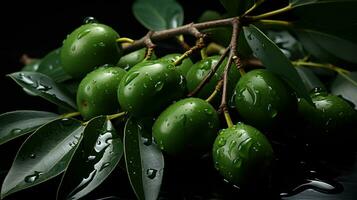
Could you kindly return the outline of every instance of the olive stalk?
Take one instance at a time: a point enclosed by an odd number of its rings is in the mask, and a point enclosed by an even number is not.
[[[125,37],[121,37],[121,38],[116,39],[116,42],[121,43],[132,43],[135,41],[133,39]]]
[[[214,91],[212,93],[206,100],[207,102],[211,102],[221,89],[223,85],[223,79],[220,79],[220,80],[217,84]]]
[[[80,114],[80,112],[72,112],[70,113],[66,113],[61,115],[60,118],[69,118],[77,116],[81,115]]]
[[[245,72],[241,64],[240,59],[237,54],[237,42],[241,28],[240,27],[240,22],[238,18],[236,18],[236,19],[232,21],[232,34],[230,44],[231,48],[227,63],[224,70],[223,79],[223,87],[222,98],[221,103],[219,109],[224,112],[223,113],[228,127],[232,127],[233,125],[228,109],[227,104],[227,92],[228,78],[228,74],[230,70],[230,68],[233,62],[236,65],[240,72],[242,76],[246,73]]]

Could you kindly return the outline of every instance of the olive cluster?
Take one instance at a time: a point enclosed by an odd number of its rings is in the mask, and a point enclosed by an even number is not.
[[[192,92],[208,74],[210,70],[219,60],[219,56],[213,56],[205,58],[193,64],[190,58],[186,58],[176,65],[174,61],[179,58],[181,54],[171,54],[158,58],[154,55],[149,59],[145,59],[146,47],[122,56],[122,47],[115,42],[119,37],[118,33],[108,26],[97,23],[90,23],[82,26],[72,32],[64,42],[61,52],[61,58],[64,70],[72,77],[82,79],[77,92],[77,106],[83,118],[87,120],[99,115],[108,115],[123,111],[136,118],[151,118],[155,119],[152,129],[152,134],[156,143],[161,150],[171,156],[183,156],[198,157],[208,152],[212,152],[213,162],[217,170],[222,174],[225,179],[234,184],[241,185],[247,184],[251,181],[260,179],[268,174],[274,158],[273,148],[268,139],[261,131],[267,130],[276,127],[294,115],[299,115],[308,126],[320,131],[333,131],[352,123],[356,118],[356,112],[347,102],[340,98],[326,93],[312,93],[312,104],[303,99],[297,98],[294,92],[280,77],[265,69],[255,69],[241,75],[235,66],[231,67],[228,76],[228,93],[230,109],[234,108],[240,122],[224,130],[217,109],[220,100],[219,95],[209,101],[205,100],[211,95],[222,76],[227,60],[223,61],[214,75],[194,97],[186,98],[188,93]]]

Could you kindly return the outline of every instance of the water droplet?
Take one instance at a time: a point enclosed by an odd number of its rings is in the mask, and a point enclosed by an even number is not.
[[[208,122],[208,126],[210,129],[214,128],[214,124],[210,122]]]
[[[102,167],[98,170],[101,171],[109,166],[110,166],[110,162],[106,162],[101,166]]]
[[[85,18],[84,18],[83,22],[84,24],[97,23],[97,21],[94,17],[90,16],[89,16]]]
[[[258,97],[255,91],[253,91],[255,90],[249,87],[248,87],[244,89],[241,93],[243,96],[245,100],[246,101],[250,103],[251,104],[255,105],[257,102]]]
[[[32,153],[31,155],[30,153],[30,158],[32,159],[36,158],[36,154]]]
[[[65,118],[61,119],[61,125],[64,126],[71,126],[73,123],[73,121],[68,118]]]
[[[155,86],[154,85],[156,91],[161,91],[164,85],[164,83],[160,81],[156,83]]]
[[[316,179],[307,179],[305,182],[297,186],[288,192],[281,193],[280,196],[285,197],[295,195],[308,189],[312,189],[316,191],[328,194],[335,194],[339,193],[343,191],[343,187],[340,183],[333,181],[327,181]]]
[[[252,34],[250,34],[247,36],[248,40],[252,40],[253,38],[252,39]]]
[[[76,45],[72,45],[71,50],[73,53],[76,49]]]
[[[22,132],[22,129],[16,128],[11,130],[11,134],[18,134]]]
[[[92,155],[90,156],[88,156],[87,161],[87,162],[90,161],[94,160],[96,157],[97,156]]]
[[[147,177],[151,179],[154,179],[156,176],[158,170],[150,168],[146,170]]]
[[[131,173],[134,175],[137,173],[134,171]]]
[[[98,46],[103,47],[105,47],[105,43],[104,42],[100,42],[99,41]]]
[[[221,147],[225,145],[226,143],[226,139],[224,137],[220,137],[218,141],[218,146]]]
[[[42,173],[38,171],[34,171],[34,173],[25,177],[24,181],[27,183],[33,183],[38,179],[41,174],[42,176]]]
[[[42,91],[47,91],[53,88],[50,86],[44,85],[38,81],[37,84],[37,85],[36,89]]]
[[[271,118],[275,118],[277,115],[277,110],[273,108],[272,104],[268,104],[268,105],[267,109],[269,114]]]
[[[138,72],[134,72],[132,73],[127,77],[125,81],[125,85],[127,85],[137,77],[140,73]]]
[[[78,40],[85,36],[91,32],[92,31],[88,29],[86,30],[85,30],[81,32],[77,35],[77,38]]]
[[[234,160],[233,163],[236,168],[240,168],[242,164],[242,160],[238,158]]]
[[[30,76],[25,76],[22,72],[21,74],[20,72],[19,77],[21,80],[22,81],[27,84],[31,85],[35,84],[34,83]]]
[[[209,115],[212,115],[213,113],[213,111],[209,109],[205,108],[207,109],[204,109],[204,112]]]

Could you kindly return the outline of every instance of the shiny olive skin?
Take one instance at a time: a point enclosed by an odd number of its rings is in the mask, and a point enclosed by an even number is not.
[[[123,68],[123,69],[128,70],[130,69],[137,64],[143,61],[146,55],[147,48],[143,48],[138,50],[137,50],[123,56],[122,56],[117,64],[117,66]],[[154,60],[156,59],[156,55],[154,53],[149,60]]]
[[[187,73],[193,64],[193,63],[190,58],[185,58],[182,62],[177,65],[176,66],[177,70],[179,71],[181,75],[186,76]],[[166,60],[172,62],[173,62],[179,58],[182,54],[176,53],[172,53],[174,54],[169,54],[162,57],[159,59]]]
[[[245,74],[238,82],[235,91],[235,104],[240,116],[245,120],[243,121],[258,128],[270,128],[285,120],[296,112],[297,108],[297,100],[294,94],[286,84],[273,73],[265,69],[255,69]]]
[[[347,102],[343,99],[339,97],[325,92],[315,93],[311,95],[312,100],[315,106],[315,107],[310,104],[304,99],[299,99],[298,104],[299,111],[299,115],[304,119],[308,126],[312,127],[315,131],[325,133],[329,132],[340,131],[344,129],[348,129],[348,127],[355,124],[357,120],[357,114],[353,107]]]
[[[188,91],[191,92],[196,88],[209,72],[212,66],[219,61],[220,56],[212,56],[199,61],[190,67],[192,68],[187,72],[186,78]],[[201,90],[197,95],[199,97],[204,99],[209,97],[214,90],[223,73],[225,67],[227,62],[225,59],[211,79]],[[240,76],[238,71],[233,64],[229,72],[228,81],[228,96],[232,96],[230,95],[233,94],[234,87]]]
[[[210,150],[219,129],[219,120],[218,115],[214,108],[207,102],[198,98],[188,98],[179,101],[171,105],[160,114],[153,126],[153,137],[160,148],[169,155],[191,157],[202,155]]]
[[[172,63],[165,61],[155,60],[157,61],[146,61],[138,64],[128,71],[128,72],[119,84],[118,93],[118,100],[123,110],[127,111],[132,115],[136,117],[153,116],[158,114],[169,105],[173,102],[183,97],[186,92],[186,83],[184,77],[179,74]]]
[[[260,131],[253,127],[239,122],[238,124],[226,129],[221,130],[214,143],[212,153],[215,167],[226,180],[233,184],[240,186],[249,185],[253,183],[258,184],[260,180],[265,179],[270,172],[274,156],[272,147],[267,139]]]
[[[119,83],[124,75],[127,73],[122,68],[110,66],[105,67],[101,67],[87,74],[85,78],[80,82],[77,93],[77,104],[79,111],[85,120],[87,120],[99,115],[105,115],[112,114],[118,112],[119,108],[119,104],[117,100],[117,90]]]
[[[61,49],[61,58],[64,71],[70,75],[74,78],[80,78],[84,76],[95,68],[101,66],[105,64],[116,64],[120,58],[122,51],[121,46],[117,44],[116,39],[120,38],[117,32],[107,25],[95,23],[89,23],[81,26],[75,30],[64,40],[63,45]]]

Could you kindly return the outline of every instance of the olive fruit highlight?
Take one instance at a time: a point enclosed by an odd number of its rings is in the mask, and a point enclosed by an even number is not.
[[[357,114],[353,107],[347,102],[343,99],[337,96],[329,94],[325,92],[315,93],[311,95],[312,100],[315,106],[315,107],[310,104],[304,99],[299,99],[299,114],[305,121],[311,127],[316,131],[324,133],[329,132],[346,130],[357,121]]]
[[[190,58],[189,59],[188,57],[184,59],[177,65],[176,66],[177,69],[181,75],[186,76],[187,73],[193,64],[193,63]],[[174,53],[172,54],[168,54],[160,58],[160,59],[168,61],[173,62],[179,58],[182,54]]]
[[[80,78],[84,76],[95,68],[101,66],[105,64],[116,64],[120,58],[122,51],[121,46],[117,44],[116,39],[120,38],[119,37],[118,33],[110,27],[106,25],[97,23],[90,23],[81,26],[72,32],[65,40],[61,49],[61,59],[64,71],[74,78]]]
[[[215,167],[226,180],[233,184],[240,186],[254,184],[258,183],[269,175],[271,168],[270,168],[274,157],[272,147],[267,139],[260,131],[253,127],[239,122],[238,124],[226,129],[221,130],[214,143],[213,148],[213,159]]]
[[[137,50],[123,56],[122,56],[117,64],[117,66],[122,68],[126,70],[128,70],[130,69],[137,64],[143,61],[146,55],[147,48],[144,48]],[[156,56],[153,52],[153,54],[149,60],[155,60],[156,58]]]
[[[235,91],[236,95],[235,100],[236,107],[240,115],[244,120],[247,123],[260,128],[269,128],[275,125],[282,120],[288,118],[288,116],[296,112],[297,108],[297,101],[293,92],[287,87],[285,83],[270,71],[263,69],[255,69],[245,74],[238,82]]]
[[[179,101],[171,105],[160,114],[153,126],[153,136],[156,142],[161,149],[170,155],[181,156],[187,156],[189,157],[202,155],[210,150],[219,128],[219,120],[218,115],[213,107],[207,102],[198,98],[188,98]]]
[[[119,83],[124,75],[126,74],[126,71],[118,67],[108,66],[106,67],[101,67],[89,73],[81,82],[78,88],[77,95],[77,104],[79,111],[83,117],[83,118],[87,120],[96,116],[101,115],[105,115],[112,114],[118,112],[119,108],[119,104],[117,101],[117,90]]]
[[[171,62],[158,60],[156,61],[146,61],[138,64],[128,71],[128,72],[123,78],[119,85],[118,92],[118,100],[123,110],[127,111],[132,115],[136,117],[154,116],[158,114],[174,101],[175,101],[183,97],[186,91],[186,82],[183,76],[179,74]]]

